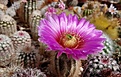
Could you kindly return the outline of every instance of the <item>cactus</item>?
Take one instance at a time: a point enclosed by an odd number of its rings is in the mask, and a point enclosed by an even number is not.
[[[41,15],[40,11],[38,10],[37,10],[33,11],[33,12],[30,19],[30,28],[33,41],[34,40],[38,40],[38,27],[40,23]]]
[[[16,21],[11,17],[9,15],[5,15],[1,18],[0,23],[0,34],[4,34],[8,36],[11,36],[13,33],[17,31]]]
[[[14,33],[11,37],[11,38],[13,42],[13,44],[16,50],[17,50],[17,48],[23,47],[29,45],[27,46],[31,46],[31,37],[30,36],[27,32],[23,31],[18,31]]]
[[[18,52],[16,56],[17,59],[16,60],[17,65],[19,65],[19,64],[25,68],[29,68],[28,67],[32,68],[37,67],[38,61],[37,63],[38,59],[37,50],[34,49],[34,48],[26,46],[26,47],[23,48],[23,47],[19,49],[18,48]]]
[[[0,66],[5,66],[9,64],[12,58],[12,54],[13,55],[15,51],[14,50],[13,44],[11,40],[8,36],[1,34],[0,35]]]
[[[57,54],[55,53],[51,53],[52,56],[50,58],[50,66],[49,64],[50,71],[54,76],[52,77],[79,77],[80,71],[81,73],[80,67],[81,69],[81,61],[79,60],[77,61],[71,58],[72,59],[68,59],[66,55],[64,54],[61,55],[61,57],[57,58]]]

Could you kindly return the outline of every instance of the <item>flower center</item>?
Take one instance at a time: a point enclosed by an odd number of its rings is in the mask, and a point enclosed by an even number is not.
[[[67,34],[62,40],[63,46],[66,47],[71,48],[76,47],[76,46],[78,43],[78,41],[75,36],[73,36],[69,34]]]
[[[60,37],[62,38],[59,38],[59,42],[64,48],[68,47],[66,48],[78,48],[82,47],[82,46],[84,43],[84,41],[77,36],[76,36],[73,34],[65,34]]]

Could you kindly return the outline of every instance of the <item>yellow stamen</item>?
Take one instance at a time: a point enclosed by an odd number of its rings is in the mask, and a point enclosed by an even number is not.
[[[62,43],[64,47],[73,48],[77,46],[78,42],[78,41],[75,36],[69,35],[71,34],[68,34],[62,38]]]

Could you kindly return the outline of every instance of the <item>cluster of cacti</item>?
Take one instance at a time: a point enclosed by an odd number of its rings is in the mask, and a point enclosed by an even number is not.
[[[30,19],[30,28],[33,41],[34,40],[38,40],[38,26],[40,25],[41,15],[40,11],[38,10],[37,10],[33,11],[33,12]]]
[[[13,42],[13,44],[16,50],[17,50],[17,48],[28,46],[31,46],[31,38],[29,34],[25,31],[18,31],[14,33],[11,37],[11,38]]]
[[[9,64],[11,62],[12,56],[15,52],[14,49],[13,44],[11,40],[8,36],[1,34],[0,35],[0,66],[5,66]]]
[[[62,54],[59,58],[57,58],[57,54],[52,52],[51,55],[50,60],[51,58],[49,67],[51,74],[52,72],[52,76],[53,75],[56,77],[79,77],[80,73],[81,72],[83,72],[79,69],[82,67],[81,62],[82,61],[78,60],[77,61],[73,59],[72,58],[68,59],[66,54]]]
[[[79,0],[9,0],[12,4],[10,7],[7,7],[8,0],[4,0],[0,0],[0,77],[81,77],[121,77],[121,66],[120,68],[121,62],[121,46],[120,39],[116,38],[121,37],[121,28],[119,25],[119,20],[118,20],[121,16],[119,12],[113,13],[109,11],[109,9],[106,4],[102,4],[97,1],[89,1],[85,2],[82,6],[83,7],[77,6]],[[87,25],[82,26],[87,26],[88,22],[80,21],[77,23],[78,19],[82,18],[83,16],[84,18],[92,22],[91,26],[88,26],[87,29],[91,27],[93,23],[95,25],[97,29],[102,30],[102,33],[104,33],[104,36],[100,36],[105,38],[107,39],[105,41],[100,43],[101,46],[103,43],[104,48],[102,48],[101,52],[99,52],[95,49],[96,50],[98,54],[88,56],[88,59],[82,61],[82,60],[74,58],[80,55],[79,57],[84,58],[84,57],[89,54],[84,54],[86,53],[86,49],[91,51],[91,46],[93,50],[93,45],[86,48],[78,48],[81,44],[79,44],[81,42],[81,38],[79,39],[80,36],[85,35],[85,36],[88,34],[88,30],[86,35],[82,33],[82,35],[75,35],[76,33],[77,32],[85,31],[86,28],[83,30],[78,29],[75,33],[73,38],[75,39],[71,41],[68,41],[68,44],[73,43],[72,41],[77,41],[79,45],[78,45],[73,48],[65,46],[66,39],[65,41],[65,35],[63,36],[65,30],[63,30],[63,26],[72,24],[72,27],[68,27],[72,29],[76,27],[77,27],[82,22]],[[56,12],[54,11],[55,15],[50,17],[49,20],[45,13],[49,11],[48,10],[48,7],[51,7],[56,10]],[[58,47],[55,46],[57,45],[47,39],[50,39],[57,41],[58,43],[64,50],[59,52],[58,49],[62,49]],[[41,37],[43,37],[47,38],[46,37],[48,33],[44,32],[47,27],[48,31],[47,32],[52,29],[54,30],[53,34],[49,34],[49,38],[45,39]],[[56,33],[60,33],[59,41],[56,37]],[[65,1],[65,5],[63,4],[59,6],[59,2],[62,2]],[[78,51],[79,50],[83,50],[78,53],[78,52],[73,50],[77,48]],[[39,27],[41,24],[40,30],[40,32],[38,33],[38,25]],[[87,39],[86,37],[86,39],[82,37],[84,42],[85,44]],[[55,52],[50,52],[54,50],[54,49],[57,50],[58,54]],[[37,40],[38,40],[38,34],[40,35],[39,43]],[[76,14],[79,17],[74,16],[71,18],[71,16]],[[87,63],[83,70],[82,65],[84,65]],[[53,10],[50,10],[49,12],[53,14]],[[95,44],[94,46],[96,46],[97,41],[94,40]],[[41,70],[45,72],[48,76],[45,75]],[[92,43],[93,39],[91,42],[89,40],[88,44]],[[43,19],[42,24],[40,23],[41,19]],[[61,45],[60,40],[64,44]],[[65,14],[64,16],[62,12],[66,13],[66,15]],[[61,13],[62,13],[61,16],[57,15]],[[55,19],[52,20],[50,19],[51,17]],[[44,31],[43,30],[44,26],[46,26]],[[16,65],[12,68],[11,65]],[[33,44],[35,47],[34,49],[32,46]],[[13,18],[11,17],[15,17],[15,21]],[[52,25],[56,23],[59,23],[55,25]],[[59,28],[61,28],[59,32],[58,32]],[[46,33],[46,36],[43,35],[45,34],[42,33]],[[24,22],[19,22],[21,20]],[[55,36],[53,38],[50,36]],[[65,9],[60,9],[60,8],[64,8]],[[67,14],[68,18],[66,19]],[[55,21],[56,22],[51,22],[51,21]],[[17,31],[17,29],[20,30],[20,31]],[[113,10],[115,11],[115,7]],[[73,14],[71,15],[69,16],[69,14]],[[16,26],[16,22],[17,20],[17,24]],[[24,31],[22,31],[22,27]],[[50,43],[50,47],[49,45],[48,43]],[[51,47],[52,45],[53,43],[53,47]],[[66,20],[70,19],[69,21]],[[97,37],[96,34],[95,37]],[[69,50],[67,50],[68,47]],[[50,27],[53,26],[52,28]],[[62,36],[61,34],[62,31]],[[98,36],[98,31],[97,34]],[[73,37],[73,32],[72,35]],[[106,36],[105,33],[107,34]],[[64,41],[63,39],[64,36]],[[86,43],[84,46],[85,47]],[[69,54],[71,53],[72,55]]]
[[[15,72],[14,72],[12,76],[10,77],[46,77],[46,75],[42,72],[41,71],[41,70],[34,68],[35,69],[28,68],[26,69],[19,70]]]
[[[5,15],[1,17],[3,18],[0,19],[0,34],[4,34],[8,36],[10,36],[15,32],[17,31],[16,21],[11,17],[9,15]]]
[[[111,57],[107,55],[101,55],[103,56],[99,55],[100,56],[94,56],[92,59],[91,57],[86,68],[84,72],[84,75],[82,76],[87,77],[94,77],[99,75],[102,70],[110,68],[108,69],[110,69],[115,72],[120,72],[120,70],[119,66],[115,60]]]

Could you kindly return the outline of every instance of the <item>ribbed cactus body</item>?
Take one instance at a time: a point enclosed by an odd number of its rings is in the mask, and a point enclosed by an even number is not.
[[[81,61],[77,61],[71,58],[72,59],[68,59],[66,55],[67,54],[63,54],[58,58],[57,59],[57,55],[54,53],[50,59],[51,60],[50,67],[50,71],[54,76],[55,77],[79,77],[79,73],[81,72],[80,69],[81,65]]]
[[[10,63],[12,56],[14,53],[14,49],[13,44],[11,40],[8,36],[4,35],[1,34],[0,37],[0,66],[4,66]]]
[[[8,36],[10,36],[15,32],[17,31],[17,28],[15,20],[11,17],[7,15],[5,15],[1,18],[0,23],[0,34],[4,34]]]
[[[31,15],[33,11],[37,9],[36,4],[36,0],[29,0],[25,3],[24,8],[24,18],[25,22],[29,25],[30,21],[29,20]]]

